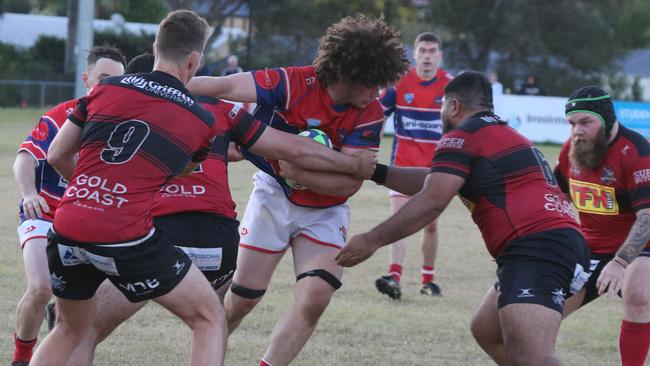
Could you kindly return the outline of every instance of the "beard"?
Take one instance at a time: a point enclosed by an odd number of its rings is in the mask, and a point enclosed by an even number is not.
[[[604,160],[608,147],[604,134],[600,133],[594,138],[590,140],[582,138],[574,138],[572,139],[569,151],[569,156],[570,162],[579,168],[588,170],[598,168]]]
[[[451,123],[450,119],[445,117],[444,115],[441,115],[441,118],[443,126],[443,134],[446,133],[447,133],[453,129],[454,129],[454,127]]]

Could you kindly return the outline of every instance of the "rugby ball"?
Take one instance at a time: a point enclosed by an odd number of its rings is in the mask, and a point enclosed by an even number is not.
[[[332,148],[333,146],[331,141],[327,134],[322,131],[318,129],[309,129],[299,133],[298,136],[308,137],[309,138],[328,147],[328,148]],[[291,188],[295,190],[304,190],[307,188],[302,185],[290,179],[285,179],[286,184]]]

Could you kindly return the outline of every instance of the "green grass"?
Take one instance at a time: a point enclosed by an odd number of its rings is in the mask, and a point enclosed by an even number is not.
[[[419,295],[419,236],[411,238],[403,275],[403,301],[396,302],[378,294],[374,287],[374,280],[386,271],[388,251],[384,248],[362,265],[346,271],[343,280],[344,285],[336,294],[312,338],[293,365],[490,365],[491,361],[474,342],[469,331],[469,322],[485,291],[494,283],[496,266],[485,250],[480,234],[472,222],[468,211],[455,199],[439,220],[440,242],[437,277],[447,297],[441,298],[426,298]],[[24,290],[25,283],[21,256],[16,233],[18,194],[11,171],[16,148],[35,123],[42,111],[32,110],[0,109],[0,247],[4,249],[0,262],[0,310],[4,315],[0,321],[0,363],[8,364],[13,346],[12,337],[15,327],[15,306]],[[187,363],[190,333],[182,323],[156,305],[150,304],[116,331],[97,351],[95,365],[178,365]],[[558,355],[568,365],[618,365],[617,340],[622,311],[619,299],[602,299],[572,316],[563,324],[557,346]],[[287,255],[280,265],[263,300],[230,338],[226,363],[230,365],[255,365],[266,348],[273,325],[291,301],[295,279],[291,263],[291,255]],[[367,182],[360,192],[351,200],[352,212],[351,235],[367,230],[389,216],[387,190]],[[251,186],[252,165],[239,162],[230,166],[230,182],[239,213],[243,213]],[[555,164],[559,146],[541,146],[551,165]],[[385,137],[382,152],[382,161],[386,162],[391,141]]]

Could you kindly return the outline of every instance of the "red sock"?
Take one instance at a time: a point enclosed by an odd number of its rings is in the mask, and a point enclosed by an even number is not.
[[[260,366],[272,366],[272,365],[263,359],[261,359],[259,365]]]
[[[422,278],[422,284],[425,285],[434,281],[434,277],[435,271],[433,266],[425,265],[423,265],[421,270]]]
[[[16,334],[14,334],[14,342],[15,346],[14,351],[12,362],[22,361],[29,362],[32,356],[33,350],[37,342],[37,338],[30,341],[24,341],[18,338]]]
[[[650,322],[646,323],[636,323],[623,320],[622,322],[619,343],[622,366],[643,366],[647,356],[650,345]]]
[[[402,265],[400,264],[392,263],[394,264],[390,264],[389,268],[388,273],[397,283],[400,283],[402,271]]]

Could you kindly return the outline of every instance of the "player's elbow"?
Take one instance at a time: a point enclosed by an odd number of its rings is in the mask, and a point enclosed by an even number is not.
[[[65,160],[65,154],[61,153],[63,152],[58,149],[52,148],[48,151],[47,159],[47,163],[53,167],[58,170],[64,164]]]

